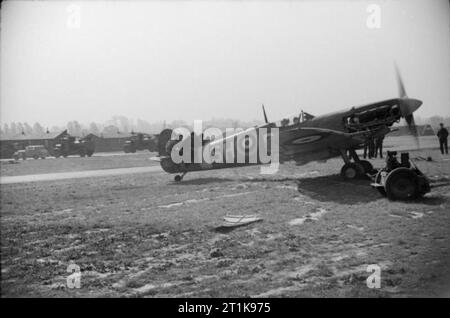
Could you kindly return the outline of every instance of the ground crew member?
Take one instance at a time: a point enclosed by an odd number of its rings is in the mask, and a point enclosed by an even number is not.
[[[373,139],[372,137],[368,139],[364,146],[364,151],[363,155],[364,159],[368,156],[369,159],[372,159],[374,156],[375,146],[374,137]]]
[[[380,136],[376,138],[375,143],[375,150],[374,157],[377,158],[377,155],[379,151],[380,158],[383,158],[383,146],[384,136]]]
[[[444,127],[443,123],[440,123],[440,128],[437,134],[437,135],[439,139],[441,154],[444,154],[444,150],[446,155],[447,153],[448,155],[448,134],[449,136],[448,130]]]

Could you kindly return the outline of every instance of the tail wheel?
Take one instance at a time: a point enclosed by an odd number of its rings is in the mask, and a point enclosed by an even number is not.
[[[348,180],[352,180],[360,177],[365,174],[364,173],[364,169],[362,165],[357,163],[347,163],[342,167],[341,171],[341,175],[344,179]]]
[[[386,183],[385,187],[386,189],[387,197],[392,200],[404,200],[416,198],[418,195],[419,186],[418,188],[417,176],[414,172],[407,168],[397,168],[389,173],[386,179]]]
[[[181,175],[177,175],[174,177],[174,181],[176,182],[180,182],[182,180],[182,176]]]

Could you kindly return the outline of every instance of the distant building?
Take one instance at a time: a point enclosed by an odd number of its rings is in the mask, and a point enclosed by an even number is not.
[[[99,136],[91,133],[84,138],[91,138],[94,143],[96,152],[108,152],[123,151],[123,146],[124,148],[125,141],[133,136],[133,134],[129,133],[102,134]]]
[[[11,158],[15,151],[25,149],[26,146],[35,145],[41,145],[45,146],[48,151],[51,152],[55,145],[60,142],[61,139],[69,135],[66,129],[62,132],[49,132],[41,136],[31,136],[24,134],[16,135],[18,136],[4,138],[2,135],[0,138],[0,158]]]

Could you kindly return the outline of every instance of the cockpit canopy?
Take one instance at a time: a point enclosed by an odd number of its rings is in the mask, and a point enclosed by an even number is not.
[[[286,127],[298,125],[300,123],[310,120],[314,118],[314,116],[308,113],[301,111],[299,115],[295,116],[287,117],[275,122],[274,123],[276,127]]]

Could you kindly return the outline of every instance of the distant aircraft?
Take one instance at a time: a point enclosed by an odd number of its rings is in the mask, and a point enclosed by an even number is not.
[[[293,161],[298,165],[302,165],[312,161],[322,161],[336,157],[341,156],[344,162],[340,175],[345,179],[351,179],[358,178],[373,171],[371,163],[365,160],[361,160],[355,150],[362,148],[369,139],[385,135],[391,131],[391,126],[402,118],[406,120],[410,131],[415,137],[418,144],[418,137],[413,114],[422,104],[422,101],[407,96],[398,68],[395,66],[399,92],[399,97],[352,108],[342,111],[316,117],[304,112],[292,119],[285,118],[279,122],[269,122],[263,105],[265,124],[253,128],[258,135],[261,128],[271,129],[275,127],[279,129],[279,163]],[[180,182],[188,172],[246,166],[250,163],[239,163],[235,161],[231,163],[175,163],[172,159],[167,146],[177,141],[171,140],[172,130],[164,129],[159,136],[159,156],[156,160],[160,161],[161,166],[166,173],[176,174],[175,181]],[[213,143],[226,143],[228,138],[238,139],[238,134],[217,140]],[[244,147],[248,146],[248,139]],[[256,164],[260,164],[259,160]]]

